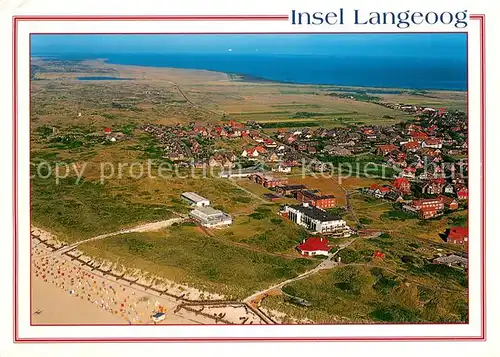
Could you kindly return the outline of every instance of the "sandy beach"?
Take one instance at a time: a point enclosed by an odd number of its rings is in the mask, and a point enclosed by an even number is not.
[[[107,263],[93,265],[90,257],[81,258],[82,254],[74,254],[75,250],[68,252],[64,250],[54,251],[50,246],[62,247],[62,243],[57,241],[51,234],[37,229],[32,239],[32,269],[31,273],[32,307],[32,323],[44,325],[67,324],[134,324],[155,324],[151,316],[157,313],[164,313],[165,320],[155,323],[162,324],[259,324],[266,323],[242,302],[223,302],[223,296],[206,293],[191,287],[183,286],[166,281],[153,284],[144,277],[139,278],[122,273],[121,277],[111,274],[112,270]],[[147,286],[180,297],[160,294]],[[209,298],[200,299],[201,295]],[[52,242],[47,245],[43,242]]]
[[[51,254],[45,247],[33,245],[32,276],[32,323],[37,324],[152,324],[151,315],[157,312],[164,312],[166,317],[162,324],[200,324],[215,323],[212,319],[183,310],[173,313],[179,302],[167,297],[159,297],[133,286],[128,286],[113,279],[93,272],[89,269],[56,254]]]

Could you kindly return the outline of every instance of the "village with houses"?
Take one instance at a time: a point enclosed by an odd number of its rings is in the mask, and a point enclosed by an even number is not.
[[[343,158],[370,157],[390,172],[384,179],[391,180],[386,184],[378,184],[378,176],[354,171],[353,175],[374,176],[373,184],[358,189],[363,195],[391,202],[402,212],[412,214],[423,220],[435,218],[457,210],[467,210],[468,191],[467,186],[467,120],[462,112],[447,112],[445,108],[427,108],[398,104],[390,107],[415,115],[415,120],[388,127],[368,126],[325,129],[279,129],[274,132],[264,132],[255,122],[239,123],[231,119],[212,126],[196,123],[172,126],[144,125],[141,129],[156,138],[163,146],[163,157],[179,167],[192,167],[198,169],[205,167],[220,168],[219,177],[231,179],[245,178],[269,190],[262,198],[278,203],[283,198],[294,198],[300,205],[283,206],[281,211],[284,216],[316,233],[331,233],[329,228],[311,228],[313,218],[336,223],[336,218],[328,215],[328,209],[336,207],[335,195],[301,184],[290,184],[288,174],[301,171],[310,174],[304,168],[314,173],[336,173],[324,171],[335,167],[327,165],[330,158]],[[468,236],[464,227],[448,227],[450,233],[459,228],[460,234],[454,233],[446,239],[451,243],[467,245]],[[341,236],[348,236],[353,232],[344,221]],[[106,128],[105,132],[109,137],[111,128]],[[120,133],[110,138],[122,137]]]
[[[47,230],[60,238],[40,240],[39,235],[33,237],[43,259],[51,254],[80,264],[87,269],[136,287],[146,294],[171,298],[170,311],[151,311],[155,323],[169,323],[169,314],[194,315],[200,320],[234,324],[255,323],[421,322],[441,319],[463,323],[467,318],[466,306],[469,234],[468,223],[468,119],[463,110],[436,105],[419,105],[393,101],[360,101],[353,96],[335,95],[322,89],[306,96],[307,100],[330,101],[384,111],[367,122],[336,121],[334,126],[322,113],[316,124],[313,113],[297,111],[286,118],[259,119],[249,114],[242,116],[195,104],[198,86],[171,84],[163,91],[142,90],[143,102],[157,104],[168,92],[175,99],[168,109],[185,120],[151,120],[142,108],[127,112],[127,119],[119,120],[119,114],[94,115],[95,110],[76,109],[73,126],[52,125],[34,120],[32,157],[36,163],[55,159],[86,167],[81,184],[76,185],[69,174],[56,187],[40,179],[33,180],[33,231]],[[103,184],[101,168],[104,161],[150,161],[154,170],[164,165],[169,175],[164,178],[107,177]],[[114,84],[104,82],[100,85],[111,92]],[[428,98],[413,95],[412,100],[425,102]],[[362,312],[350,312],[355,304]]]

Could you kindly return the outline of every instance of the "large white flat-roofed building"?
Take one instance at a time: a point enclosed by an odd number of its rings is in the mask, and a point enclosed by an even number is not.
[[[288,218],[297,224],[307,228],[311,231],[324,234],[328,234],[345,237],[349,237],[352,232],[346,221],[323,210],[314,206],[310,206],[307,202],[300,205],[285,205],[282,210],[287,214]]]
[[[193,206],[201,207],[208,206],[210,205],[210,201],[207,199],[193,192],[185,192],[181,194],[181,198],[182,198],[187,201]]]
[[[229,215],[219,210],[217,210],[211,207],[199,207],[190,212],[189,216],[198,222],[203,226],[210,228],[227,226],[232,224],[232,217]]]

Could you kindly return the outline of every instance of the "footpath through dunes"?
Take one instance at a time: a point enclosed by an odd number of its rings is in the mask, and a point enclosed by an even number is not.
[[[131,233],[149,232],[158,231],[165,228],[169,227],[175,223],[178,223],[186,220],[188,217],[180,217],[176,218],[173,218],[166,220],[148,223],[144,224],[134,227],[100,235],[68,245],[65,245],[48,254],[64,254],[74,249],[80,245],[86,243],[122,234]],[[41,240],[44,241],[51,238],[47,237],[47,233],[37,227],[33,227],[31,232],[36,232],[36,235],[40,236]],[[44,256],[38,256],[39,258]]]
[[[300,280],[312,275],[322,270],[336,268],[339,264],[334,259],[337,254],[342,250],[346,248],[356,241],[360,237],[356,237],[341,245],[339,247],[334,253],[330,253],[327,259],[324,260],[318,265],[314,268],[303,273],[295,277],[281,282],[265,289],[257,292],[246,298],[243,301],[250,304],[254,304],[261,301],[272,292],[283,289],[282,288],[286,285],[298,280]],[[378,236],[380,232],[377,232],[372,235],[374,236]],[[364,238],[370,238],[369,236]]]

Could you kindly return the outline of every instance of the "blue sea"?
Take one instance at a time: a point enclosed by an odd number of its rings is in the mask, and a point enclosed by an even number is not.
[[[436,33],[416,34],[334,34],[330,35],[314,34],[157,34],[104,34],[32,35],[31,48],[33,56],[54,56],[66,59],[104,59],[113,64],[200,69],[236,74],[257,79],[292,83],[418,89],[467,90],[467,36],[459,33],[445,34]]]
[[[63,59],[75,59],[106,58],[107,62],[113,64],[179,68],[207,70],[242,75],[257,79],[289,83],[394,88],[399,88],[425,90],[467,90],[467,73],[465,59],[426,57],[404,57],[387,55],[383,56],[358,55],[354,56],[310,55],[239,54],[229,52],[220,54],[191,54],[187,53],[171,54],[128,54],[124,53],[112,54],[108,53],[88,54],[71,53],[58,56]]]

